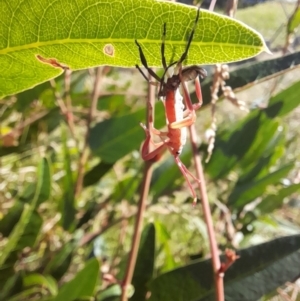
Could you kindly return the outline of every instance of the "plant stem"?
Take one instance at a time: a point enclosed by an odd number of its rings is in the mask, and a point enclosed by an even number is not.
[[[136,263],[140,241],[142,229],[144,214],[146,206],[147,197],[149,193],[150,184],[152,175],[152,162],[146,160],[145,165],[144,176],[142,186],[141,196],[140,197],[134,230],[133,238],[126,271],[124,279],[122,285],[122,290],[121,301],[128,301],[127,290],[132,281],[134,270]]]
[[[80,194],[82,190],[83,179],[84,173],[84,168],[88,158],[89,154],[88,142],[90,134],[91,124],[92,121],[97,107],[97,104],[99,96],[99,91],[101,80],[102,72],[103,68],[102,67],[98,67],[96,71],[96,73],[94,85],[92,95],[91,103],[88,116],[87,117],[87,121],[86,132],[84,141],[84,145],[79,159],[78,166],[78,174],[75,186],[75,198],[77,198]]]
[[[142,229],[144,214],[146,207],[146,203],[149,192],[150,184],[152,176],[152,161],[145,161],[145,166],[143,180],[141,188],[141,192],[140,197],[136,219],[134,228],[134,232],[127,266],[125,276],[122,284],[122,288],[121,301],[128,301],[127,290],[132,281],[132,279],[136,263],[140,241]],[[152,106],[152,108],[155,100],[155,86],[148,84],[148,99]],[[147,119],[149,115],[147,111]],[[146,121],[149,122],[149,120]]]
[[[189,127],[190,136],[193,155],[195,167],[198,179],[200,180],[199,186],[202,206],[203,210],[204,217],[207,227],[208,234],[211,253],[215,285],[216,295],[216,301],[224,301],[224,288],[223,277],[219,272],[221,265],[218,248],[217,244],[213,225],[213,221],[207,194],[206,185],[201,161],[196,141],[197,141],[197,135],[194,123],[193,125]]]
[[[70,94],[71,80],[71,75],[72,71],[70,70],[66,70],[65,73],[64,81],[65,87],[65,92],[66,110],[66,119],[73,137],[75,137],[75,133],[74,118],[72,110],[72,102]]]

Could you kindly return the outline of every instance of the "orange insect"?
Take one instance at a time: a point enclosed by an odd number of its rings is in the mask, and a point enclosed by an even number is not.
[[[195,111],[201,107],[202,103],[202,96],[199,78],[204,78],[207,74],[205,70],[199,66],[195,65],[190,67],[182,68],[182,62],[186,59],[200,15],[200,8],[198,8],[196,17],[193,29],[188,40],[185,51],[181,56],[179,60],[167,65],[164,52],[165,48],[166,24],[164,24],[163,35],[161,47],[162,64],[164,69],[164,74],[161,79],[152,69],[148,67],[147,61],[140,45],[136,40],[135,42],[138,47],[141,62],[151,76],[155,78],[157,82],[149,82],[152,84],[159,85],[159,90],[158,95],[164,103],[167,127],[167,131],[163,131],[157,130],[154,126],[151,102],[148,102],[149,110],[149,129],[143,124],[141,124],[146,134],[146,138],[141,149],[142,158],[146,161],[151,160],[157,160],[167,148],[173,156],[178,167],[186,180],[189,187],[195,203],[197,200],[196,194],[188,177],[189,176],[199,183],[199,179],[192,174],[181,161],[179,157],[186,142],[187,131],[187,127],[191,126],[196,120],[196,116]],[[193,104],[190,98],[185,81],[195,80],[196,94],[198,99],[198,103]],[[155,143],[152,139],[153,136],[158,136],[162,142]],[[147,77],[138,65],[136,66],[145,79],[148,81]],[[155,147],[154,151],[149,152],[149,144],[152,143]],[[178,89],[182,86],[183,97]]]

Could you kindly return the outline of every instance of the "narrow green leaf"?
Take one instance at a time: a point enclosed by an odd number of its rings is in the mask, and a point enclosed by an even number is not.
[[[289,113],[294,109],[299,106],[299,99],[300,81],[299,81],[289,87],[270,99],[268,108],[251,112],[245,119],[241,121],[234,127],[224,131],[216,136],[215,150],[210,161],[206,166],[206,170],[213,179],[217,179],[226,175],[239,163],[245,164],[251,162],[255,162],[261,155],[261,153],[265,147],[269,147],[270,142],[279,134],[277,129],[279,122],[274,120],[275,117],[282,117]],[[272,132],[276,135],[271,137]]]
[[[228,204],[235,208],[239,208],[252,201],[257,197],[263,194],[266,189],[268,185],[276,184],[284,177],[285,177],[294,166],[294,163],[290,163],[267,175],[263,177],[247,183],[239,185],[237,184],[234,189],[230,195],[228,199]]]
[[[40,181],[41,185],[40,190],[38,196],[37,195],[36,206],[37,206],[42,203],[49,199],[51,190],[51,178],[50,165],[47,159],[43,158],[40,163],[38,169],[37,178],[38,176],[37,183],[39,183]],[[38,184],[37,187],[38,189]]]
[[[16,273],[14,267],[17,260],[16,251],[15,253],[10,255],[10,257],[6,260],[5,265],[6,266],[0,268],[0,300],[6,300],[9,298],[8,297],[20,292],[22,289],[22,277],[20,272]]]
[[[110,197],[112,201],[112,202],[117,203],[121,201],[123,199],[129,200],[133,200],[134,198],[133,197],[137,190],[138,190],[140,183],[139,178],[140,178],[138,174],[134,176],[130,175],[126,177],[121,181],[118,181],[113,189],[113,191]]]
[[[256,111],[250,113],[245,119],[238,123],[235,127],[223,132],[219,135],[217,137],[215,145],[215,150],[213,154],[211,159],[207,165],[206,170],[210,175],[214,179],[218,178],[223,177],[228,174],[231,170],[245,155],[249,150],[251,146],[257,137],[257,134],[261,125],[263,121],[261,117],[261,112]]]
[[[248,301],[255,301],[265,294],[288,281],[292,281],[299,276],[300,252],[300,235],[295,235],[277,239],[239,251],[240,258],[225,272],[225,291],[226,301],[235,301],[239,300]],[[213,274],[211,266],[211,260],[193,262],[192,264],[179,268],[159,276],[150,283],[151,296],[149,301],[214,301],[215,299]]]
[[[9,256],[12,251],[18,250],[28,245],[33,244],[35,240],[39,230],[42,224],[42,220],[37,212],[34,211],[38,203],[48,197],[49,189],[49,166],[47,161],[44,157],[40,162],[37,169],[37,182],[35,194],[33,199],[30,204],[25,204],[23,211],[20,218],[18,222],[13,229],[10,235],[7,243],[2,250],[0,254],[0,266],[4,263]],[[27,235],[32,235],[31,230],[33,229],[35,234],[29,238]]]
[[[44,270],[44,274],[49,274],[57,280],[59,280],[65,273],[68,269],[70,265],[73,255],[74,250],[76,245],[76,241],[71,241],[66,243],[65,243],[61,250],[57,252],[53,255],[51,253],[51,258],[46,260],[48,261],[47,262]]]
[[[257,175],[262,172],[269,173],[269,167],[276,163],[277,152],[280,152],[280,147],[285,147],[285,134],[282,129],[284,125],[280,119],[271,119],[264,118],[261,123],[257,133],[256,138],[248,150],[239,163],[242,170],[247,174],[250,169],[257,170]],[[242,182],[241,177],[238,182]],[[261,170],[258,169],[261,168]],[[247,179],[244,180],[247,181]]]
[[[38,295],[42,294],[42,288],[38,287],[34,287],[24,290],[20,293],[13,296],[6,301],[13,301],[28,300],[30,297],[34,295]]]
[[[121,294],[122,293],[120,285],[115,284],[115,285],[110,286],[99,294],[97,300],[98,301],[119,301]]]
[[[23,249],[25,246],[32,247],[35,245],[37,239],[40,234],[40,230],[43,224],[43,220],[39,213],[35,210],[33,210],[31,215],[29,223],[27,224],[23,230],[23,233],[18,242],[17,246],[15,247],[15,251],[19,251]]]
[[[48,289],[51,294],[52,295],[56,295],[58,290],[57,287],[56,281],[50,276],[48,275],[45,276],[37,273],[33,273],[31,274],[25,275],[23,278],[23,284],[24,288],[34,286],[41,286],[44,288]]]
[[[260,202],[256,208],[256,210],[258,210],[263,214],[269,213],[278,208],[283,204],[285,198],[298,191],[300,191],[300,184],[294,184],[287,187],[283,188],[276,192],[276,195],[269,195]]]
[[[70,281],[64,284],[59,291],[56,297],[53,298],[52,301],[73,301],[80,298],[88,296],[93,296],[96,284],[97,284],[99,275],[99,264],[98,260],[94,258],[88,261],[83,269],[77,273],[77,275]]]
[[[145,300],[148,289],[147,286],[148,282],[152,279],[154,266],[155,248],[155,228],[153,224],[148,224],[143,231],[141,240],[135,269],[132,281],[134,288],[134,293],[130,300],[135,301]]]
[[[176,263],[173,256],[169,242],[171,238],[170,234],[167,230],[166,226],[162,223],[156,220],[155,224],[156,236],[158,241],[158,245],[162,244],[161,250],[163,251],[164,255],[164,260],[163,265],[160,271],[163,272],[173,269],[176,267]]]
[[[63,178],[63,182],[64,194],[61,200],[61,210],[62,216],[61,221],[64,229],[69,230],[74,224],[75,214],[76,212],[75,207],[74,184],[71,167],[71,160],[69,148],[67,145],[67,130],[63,124],[61,128],[64,157],[64,167],[65,175]]]
[[[230,78],[225,83],[233,89],[237,89],[255,81],[258,81],[279,72],[286,70],[286,72],[289,72],[290,68],[296,66],[300,64],[300,51],[286,56],[268,60],[264,61],[245,63],[239,68],[230,72]],[[213,77],[207,77],[201,85],[203,100],[204,101],[203,106],[209,104],[211,100],[211,88],[213,81]],[[192,101],[197,101],[195,91],[191,95]]]
[[[149,0],[126,0],[113,2],[105,0],[81,0],[74,3],[67,0],[43,0],[37,4],[32,0],[23,1],[19,0],[12,1],[6,0],[1,2],[0,7],[3,17],[3,21],[0,25],[0,64],[1,68],[0,97],[18,92],[55,77],[63,72],[62,68],[55,68],[48,63],[42,62],[43,59],[53,59],[63,66],[67,66],[73,70],[82,69],[102,65],[132,67],[140,61],[135,39],[139,40],[143,47],[150,66],[161,66],[160,48],[163,24],[167,23],[166,50],[167,62],[177,60],[184,50],[187,38],[193,26],[196,15],[196,8],[169,2]],[[254,56],[267,49],[261,35],[240,22],[205,10],[201,10],[201,15],[186,64],[212,64],[239,60]]]
[[[20,218],[22,214],[24,206],[24,203],[21,202],[17,200],[14,204],[13,207],[11,207],[7,213],[0,221],[0,231],[5,237],[9,236],[15,225],[16,225]]]
[[[87,187],[93,185],[99,181],[113,166],[113,164],[111,163],[106,163],[101,161],[100,163],[95,166],[84,175],[83,184],[84,187]]]
[[[270,99],[268,108],[264,109],[265,114],[271,119],[275,117],[282,117],[286,115],[292,111],[294,109],[300,105],[299,101],[299,97],[300,81],[299,81],[289,87],[276,95]]]
[[[297,28],[300,24],[300,8],[298,7],[294,12],[292,16],[289,19],[287,27],[287,32],[289,33],[293,33]]]
[[[17,223],[9,237],[8,241],[4,248],[1,250],[0,257],[0,266],[5,262],[11,252],[15,250],[17,246],[18,242],[22,235],[27,224],[29,223],[32,212],[32,208],[28,204],[24,204],[24,209],[20,218],[19,222]]]
[[[40,227],[42,226],[43,220],[35,209],[38,204],[48,198],[50,191],[50,183],[49,166],[47,161],[44,157],[40,162],[37,169],[37,183],[35,193],[32,201],[24,205],[22,213],[17,223],[10,234],[9,238],[7,243],[2,250],[0,257],[0,267],[13,252],[18,251],[27,246],[33,246],[38,235]]]
[[[51,187],[51,177],[50,166],[48,160],[44,157],[39,163],[37,170],[36,179],[37,177],[36,181],[25,186],[24,190],[22,194],[19,198],[21,202],[24,202],[33,204],[34,209],[35,208],[42,203],[49,199],[50,195]]]

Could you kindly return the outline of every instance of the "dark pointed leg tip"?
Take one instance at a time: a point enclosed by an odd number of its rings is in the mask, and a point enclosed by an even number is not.
[[[195,208],[197,204],[198,199],[196,196],[193,200],[192,207]]]

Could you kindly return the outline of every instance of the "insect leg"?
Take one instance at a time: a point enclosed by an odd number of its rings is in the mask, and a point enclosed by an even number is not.
[[[197,197],[194,189],[188,178],[188,175],[192,177],[195,181],[199,183],[201,181],[195,177],[186,167],[182,162],[179,157],[180,156],[174,156],[175,161],[180,170],[184,177],[190,189],[192,195],[194,199],[193,200],[194,205],[197,201]]]

